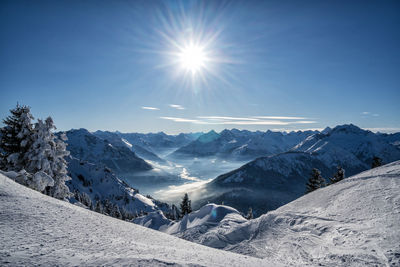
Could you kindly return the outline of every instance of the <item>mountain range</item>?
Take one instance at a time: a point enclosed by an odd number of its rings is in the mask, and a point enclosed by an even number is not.
[[[389,163],[400,159],[400,150],[396,142],[400,139],[400,134],[384,134],[369,132],[351,124],[338,126],[332,129],[327,129],[322,132],[316,132],[310,135],[293,147],[289,151],[255,159],[237,169],[217,177],[200,189],[209,193],[206,197],[197,201],[196,207],[200,207],[207,203],[222,203],[234,207],[243,212],[247,211],[251,207],[257,216],[281,206],[305,194],[306,183],[311,174],[313,168],[318,168],[328,183],[328,178],[333,176],[338,166],[344,168],[347,176],[352,175],[370,168],[373,157],[380,157],[384,163]]]
[[[67,131],[68,147],[73,157],[92,163],[100,162],[130,183],[139,188],[182,184],[185,180],[169,171],[175,166],[173,162],[183,158],[188,161],[211,157],[229,160],[249,159],[249,162],[238,168],[216,177],[200,189],[208,194],[192,191],[193,195],[201,195],[192,201],[196,209],[208,203],[215,203],[229,205],[244,213],[251,207],[256,216],[277,208],[305,194],[305,185],[313,168],[319,169],[327,182],[334,174],[338,166],[344,167],[347,176],[355,174],[370,168],[373,157],[380,157],[385,164],[400,159],[400,133],[390,134],[374,133],[351,124],[341,125],[321,131],[273,132],[255,132],[233,129],[217,133],[213,131],[203,134],[181,134],[173,136],[162,133],[141,134],[98,131],[91,133],[84,129]]]
[[[284,152],[290,149],[308,137],[318,132],[315,131],[300,131],[287,133],[283,132],[277,132],[269,131],[263,132],[259,131],[253,132],[245,130],[239,130],[235,129],[229,130],[226,129],[218,133],[213,130],[200,136],[200,137],[184,146],[181,147],[170,155],[172,157],[197,157],[216,156],[224,158],[240,160],[247,160],[256,158],[261,156],[265,156]]]

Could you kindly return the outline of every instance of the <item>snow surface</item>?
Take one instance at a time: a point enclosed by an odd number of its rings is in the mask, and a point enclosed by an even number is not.
[[[288,265],[358,266],[400,266],[400,161],[376,168],[345,179],[337,183],[310,193],[278,209],[253,220],[240,222],[235,218],[231,220],[228,216],[211,228],[209,223],[204,226],[200,223],[196,223],[197,230],[181,228],[181,232],[175,231],[176,226],[172,226],[172,230],[164,229],[188,240],[215,247],[244,254],[263,258],[269,262],[278,262]],[[202,217],[212,216],[210,214],[202,214]]]
[[[276,262],[272,264],[256,258],[214,249],[193,243],[131,223],[126,222],[93,212],[88,210],[47,196],[23,186],[0,174],[0,265],[5,266],[41,265],[49,266],[62,265],[72,266],[81,265],[103,266],[108,265],[159,266],[175,266],[180,265],[203,266],[276,266]]]

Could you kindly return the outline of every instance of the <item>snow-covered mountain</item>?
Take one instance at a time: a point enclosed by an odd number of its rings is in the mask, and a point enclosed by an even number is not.
[[[137,155],[142,158],[146,160],[153,161],[162,164],[166,164],[167,162],[154,153],[137,144],[132,144],[128,141],[122,137],[117,132],[101,131],[97,131],[93,133],[93,134],[103,139],[108,141],[111,144],[116,147],[124,147],[128,148],[134,152]]]
[[[128,266],[246,266],[275,266],[278,264],[251,257],[206,247],[137,225],[97,213],[47,196],[16,183],[0,174],[0,261],[2,266],[28,266],[33,265],[56,266]]]
[[[309,136],[315,133],[314,131],[294,132],[287,133],[267,131],[268,132],[259,132],[261,131],[252,132],[245,130],[239,130],[235,129],[229,130],[226,129],[219,133],[211,131],[202,135],[192,142],[176,150],[171,156],[178,157],[193,157],[216,156],[232,159],[253,159],[260,156],[264,156],[284,152],[288,150]]]
[[[138,193],[138,190],[131,187],[115,175],[112,170],[102,165],[95,164],[70,157],[68,160],[68,174],[72,179],[66,183],[71,192],[75,193],[77,191],[81,194],[86,194],[90,199],[91,204],[95,206],[98,201],[104,204],[106,201],[118,206],[120,210],[128,211],[135,216],[144,212],[152,212],[158,210],[169,212],[169,207],[167,204],[157,202]],[[159,206],[156,204],[162,204]]]
[[[400,266],[400,160],[381,167],[366,171],[324,188],[319,189],[260,217],[249,221],[245,219],[235,210],[229,207],[210,204],[205,206],[198,211],[186,216],[181,222],[170,223],[166,226],[159,226],[160,230],[204,245],[262,258],[268,262],[279,262],[285,265],[340,266]]]
[[[338,165],[344,168],[347,176],[355,174],[370,168],[373,156],[380,156],[385,164],[400,159],[400,150],[398,146],[394,145],[393,136],[378,134],[363,130],[353,125],[342,125],[329,130],[311,135],[294,147],[291,151],[260,158],[250,162],[241,167],[226,174],[221,175],[206,185],[207,192],[213,196],[197,201],[196,208],[209,202],[222,203],[236,208],[242,212],[246,212],[250,206],[258,216],[270,210],[275,209],[299,197],[304,194],[306,181],[310,176],[312,168],[318,168],[326,179],[333,176]]]
[[[120,146],[115,146],[105,139],[99,137],[89,132],[85,129],[80,129],[76,130],[72,130],[65,132],[68,138],[67,143],[68,144],[67,148],[71,153],[72,156],[79,159],[88,161],[93,163],[97,163],[101,162],[118,174],[139,172],[152,169],[152,166],[142,159],[137,156],[133,151],[126,147]]]
[[[310,136],[301,142],[292,149],[294,151],[301,151],[318,155],[321,158],[326,162],[331,162],[333,163],[341,158],[346,158],[346,161],[352,161],[353,166],[356,160],[360,165],[364,164],[367,169],[371,164],[374,156],[380,157],[385,164],[400,159],[400,151],[399,147],[395,145],[396,141],[400,142],[400,134],[376,134],[370,131],[361,129],[355,125],[349,124],[351,125],[341,125],[327,131]]]
[[[122,133],[118,132],[116,133],[131,144],[139,146],[145,149],[158,155],[163,155],[167,152],[168,153],[173,151],[189,143],[199,137],[203,133],[181,133],[178,135],[168,135],[163,132],[155,133],[149,133],[145,134],[141,133]]]

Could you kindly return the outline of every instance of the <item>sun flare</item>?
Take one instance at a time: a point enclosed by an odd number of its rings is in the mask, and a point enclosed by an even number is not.
[[[201,46],[192,45],[188,45],[188,46],[182,48],[178,56],[179,56],[179,62],[181,67],[187,71],[191,72],[193,74],[200,71],[203,68],[205,68],[207,58],[203,49]]]

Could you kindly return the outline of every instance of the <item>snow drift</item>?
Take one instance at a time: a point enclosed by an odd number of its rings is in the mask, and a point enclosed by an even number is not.
[[[228,217],[222,222],[213,227],[207,227],[207,231],[189,231],[183,228],[178,235],[188,240],[239,253],[263,258],[269,262],[274,261],[283,263],[287,265],[313,265],[336,266],[340,265],[353,266],[377,265],[382,266],[400,266],[400,160],[393,163],[361,173],[329,186],[310,193],[274,211],[268,213],[256,219],[244,222],[230,221]],[[196,228],[201,229],[201,224],[197,224]]]
[[[176,266],[185,265],[208,266],[264,266],[268,265],[275,266],[276,264],[268,264],[259,259],[210,248],[193,243],[156,231],[96,213],[47,196],[20,185],[0,174],[0,266],[19,266],[34,265],[57,266],[61,265],[76,266],[82,265],[89,266],[119,265],[148,266]]]

